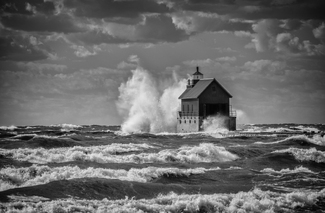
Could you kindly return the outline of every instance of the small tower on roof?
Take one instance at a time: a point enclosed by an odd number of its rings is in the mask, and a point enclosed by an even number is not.
[[[187,88],[191,88],[194,87],[197,82],[201,79],[203,79],[203,74],[199,71],[199,67],[197,65],[196,70],[196,71],[193,75],[192,73],[192,78],[190,79],[188,79],[188,83]]]

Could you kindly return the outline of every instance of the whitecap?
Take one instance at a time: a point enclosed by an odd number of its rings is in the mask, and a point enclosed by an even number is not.
[[[53,181],[80,178],[95,178],[118,179],[124,181],[148,182],[164,175],[169,176],[169,175],[180,176],[188,176],[194,174],[201,174],[207,171],[220,170],[220,167],[212,168],[203,168],[201,167],[197,168],[181,169],[173,167],[168,168],[148,167],[139,169],[135,168],[131,168],[130,170],[97,168],[90,167],[86,169],[82,169],[77,166],[50,167],[46,166],[32,165],[34,166],[21,168],[8,167],[0,170],[0,190],[3,191],[12,188],[31,186],[48,183]]]
[[[19,128],[13,125],[9,126],[0,126],[0,129],[3,130],[11,130],[11,131],[16,129]]]
[[[208,195],[202,194],[177,194],[172,192],[166,195],[160,195],[151,199],[135,199],[126,197],[125,199],[117,200],[110,200],[106,198],[102,200],[91,200],[65,199],[41,202],[37,201],[33,202],[24,202],[25,198],[21,201],[17,200],[3,204],[3,209],[9,211],[14,211],[19,213],[36,211],[41,208],[44,212],[71,212],[72,209],[76,212],[102,213],[107,212],[118,212],[131,213],[136,212],[140,213],[149,212],[168,212],[172,213],[181,212],[222,212],[226,213],[243,212],[261,212],[272,213],[281,210],[292,212],[298,207],[302,207],[315,204],[320,198],[324,198],[325,193],[325,189],[318,191],[296,191],[288,193],[281,193],[265,191],[256,188],[248,192],[239,192],[235,194],[212,194]]]
[[[304,173],[316,173],[312,171],[305,167],[301,166],[300,166],[298,167],[297,167],[292,170],[288,169],[290,168],[284,169],[280,169],[282,170],[277,171],[271,168],[266,168],[260,171],[260,172],[264,173],[279,174],[283,175],[284,174]]]
[[[72,148],[67,148],[45,149],[41,148],[35,149],[16,149],[8,150],[0,149],[0,153],[21,161],[28,161],[32,163],[39,163],[41,164],[53,162],[60,163],[58,162],[79,161],[91,161],[101,163],[169,163],[173,162],[186,163],[213,162],[224,162],[239,159],[238,156],[228,151],[223,147],[217,146],[211,143],[202,143],[197,146],[184,146],[177,149],[166,149],[158,152],[150,153],[144,153],[146,152],[126,154],[129,152],[138,152],[149,149],[156,148],[155,146],[146,144],[118,144],[116,143],[111,145],[86,147],[76,146]],[[122,153],[120,152],[127,153],[123,155],[116,155],[116,153]]]
[[[315,148],[306,149],[292,148],[291,146],[291,148],[280,150],[273,151],[272,153],[288,153],[294,156],[296,160],[301,161],[313,161],[319,163],[325,163],[325,152],[321,151],[319,151]]]
[[[325,146],[325,135],[323,136],[316,134],[311,138],[307,137],[309,136],[303,135],[298,135],[290,136],[282,140],[280,140],[272,142],[255,142],[255,144],[276,144],[284,142],[291,140],[304,141],[308,143],[317,145],[321,146]]]

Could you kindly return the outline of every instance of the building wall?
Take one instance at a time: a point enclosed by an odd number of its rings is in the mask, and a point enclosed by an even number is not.
[[[229,120],[229,130],[231,131],[235,131],[236,129],[236,117],[230,117]]]
[[[183,99],[185,100],[181,100],[181,111],[186,113],[191,112],[189,113],[193,112],[196,112],[196,114],[199,110],[199,103],[198,99]]]
[[[183,116],[177,118],[177,133],[197,132],[201,130],[200,127],[202,124],[202,118],[201,118],[198,116]]]
[[[226,110],[225,115],[228,115],[229,117],[229,101],[230,97],[216,82],[212,82],[206,89],[199,97],[199,115],[201,116],[205,116],[205,104],[226,104]]]
[[[199,97],[200,103],[228,103],[229,105],[229,96],[216,82],[212,82],[206,89]],[[215,88],[215,90],[212,89]]]

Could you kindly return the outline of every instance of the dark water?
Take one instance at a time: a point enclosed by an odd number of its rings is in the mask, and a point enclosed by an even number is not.
[[[272,125],[247,125],[235,134],[246,132],[253,133],[230,138],[224,134],[212,133],[175,134],[171,133],[149,134],[123,134],[118,127],[106,126],[77,126],[64,124],[55,126],[9,127],[0,127],[0,212],[177,212],[325,212],[325,138],[324,133],[325,125],[276,124]],[[268,133],[263,135],[255,134],[260,132]]]

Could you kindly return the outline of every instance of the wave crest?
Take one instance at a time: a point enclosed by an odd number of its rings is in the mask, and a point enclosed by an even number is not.
[[[280,193],[265,191],[256,188],[248,192],[241,192],[234,194],[213,194],[209,195],[195,194],[192,195],[186,194],[179,195],[174,193],[170,193],[166,195],[160,195],[152,199],[144,199],[136,200],[128,198],[121,200],[110,200],[106,199],[100,200],[82,200],[70,199],[50,201],[40,202],[36,200],[33,202],[28,202],[20,201],[21,197],[11,197],[17,200],[4,205],[4,209],[18,212],[35,211],[40,208],[46,212],[60,212],[64,213],[73,210],[77,212],[123,212],[127,213],[140,212],[212,212],[266,212],[270,213],[285,209],[290,212],[295,210],[295,208],[302,208],[306,206],[313,206],[321,198],[325,198],[325,189],[318,191],[299,191],[288,193]],[[43,197],[40,201],[45,200]]]
[[[147,182],[165,175],[167,176],[171,175],[176,176],[188,176],[194,174],[201,174],[213,170],[218,170],[221,168],[213,168],[207,169],[202,167],[190,169],[169,168],[149,167],[140,169],[132,168],[130,170],[118,169],[119,170],[113,169],[96,168],[90,167],[86,169],[81,169],[77,166],[71,167],[72,166],[56,167],[42,166],[32,165],[34,166],[23,168],[15,168],[9,167],[0,170],[0,182],[1,184],[0,191],[2,191],[13,188],[31,186],[48,183],[53,181],[70,179],[81,178],[96,178],[117,179],[125,181]]]
[[[294,156],[296,160],[301,161],[313,161],[319,163],[325,163],[325,152],[321,151],[319,151],[315,148],[306,149],[292,148],[293,147],[286,149],[282,150],[278,150],[271,152],[274,153],[288,153]]]
[[[313,144],[321,146],[325,146],[325,135],[323,136],[316,134],[315,136],[314,134],[312,138],[310,138],[305,135],[297,135],[288,137],[282,140],[277,141],[273,142],[255,142],[255,144],[276,144],[284,142],[293,141],[301,141],[306,142],[310,144]]]
[[[260,171],[261,172],[265,173],[278,174],[282,174],[280,175],[287,174],[301,173],[314,173],[314,172],[305,167],[301,166],[297,167],[295,169],[291,170],[289,168],[285,169],[280,169],[282,170],[277,171],[271,168],[266,168]]]
[[[44,148],[32,149],[24,149],[0,150],[0,154],[6,155],[17,160],[43,164],[45,163],[56,162],[56,163],[72,161],[91,161],[101,163],[171,163],[175,162],[184,163],[215,162],[224,162],[239,159],[238,156],[227,151],[224,147],[216,146],[211,143],[202,143],[197,146],[190,147],[188,146],[181,147],[178,149],[166,149],[156,153],[141,153],[133,154],[115,155],[119,152],[129,153],[130,152],[137,152],[156,147],[146,144],[113,144],[105,146],[82,147],[78,146],[72,148],[42,149]]]

